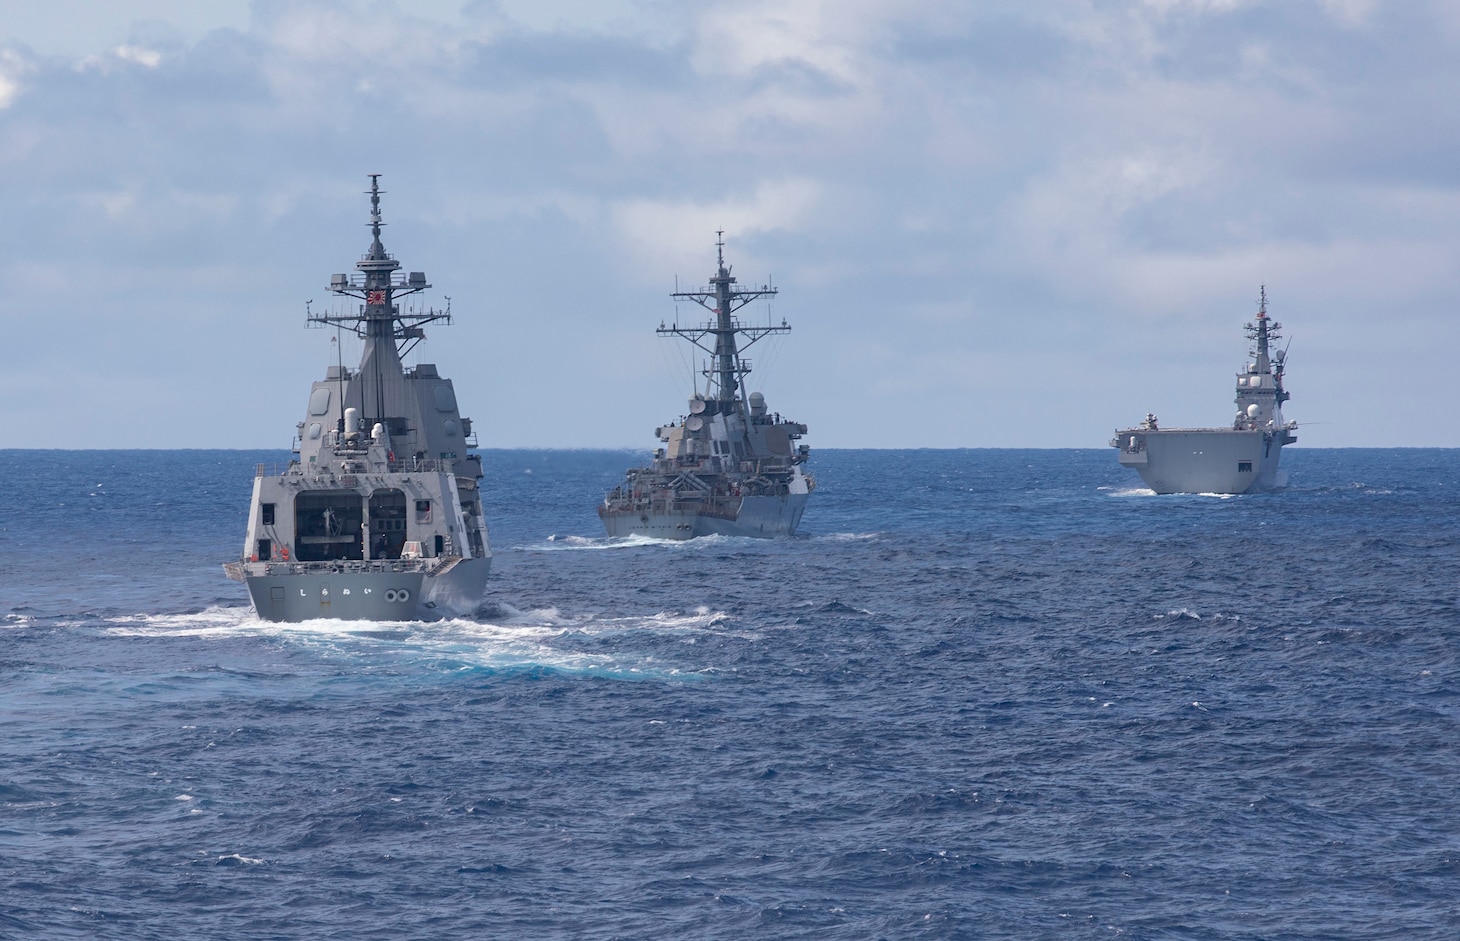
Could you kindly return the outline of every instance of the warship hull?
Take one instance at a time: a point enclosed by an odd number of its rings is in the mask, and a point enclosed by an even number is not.
[[[1119,463],[1136,470],[1146,485],[1159,494],[1188,493],[1241,494],[1280,489],[1286,485],[1286,472],[1278,470],[1281,450],[1291,436],[1267,430],[1193,429],[1129,430],[1118,433]]]
[[[379,174],[372,174],[370,229],[374,239],[353,273],[334,273],[329,282],[337,306],[318,312],[306,305],[306,323],[336,328],[336,340],[347,330],[364,341],[359,367],[348,370],[341,359],[311,385],[304,420],[297,422],[293,458],[283,470],[257,466],[241,557],[223,565],[228,578],[245,583],[257,615],[265,621],[296,622],[325,618],[376,621],[432,620],[473,614],[483,601],[492,558],[478,481],[483,477],[469,418],[461,415],[453,384],[431,362],[405,366],[401,358],[425,338],[424,325],[451,322],[450,311],[396,302],[431,288],[423,271],[405,272],[381,242]]]
[[[711,509],[693,506],[672,509],[654,508],[635,509],[600,506],[599,513],[609,537],[643,536],[666,539],[682,540],[709,535],[717,535],[764,538],[793,535],[803,515],[809,494],[793,494],[778,496],[747,496],[740,499],[737,506]]]
[[[461,560],[434,575],[409,565],[342,563],[320,570],[313,566],[256,563],[249,567],[263,568],[262,574],[245,574],[245,579],[256,613],[263,620],[277,622],[299,622],[321,618],[380,621],[432,620],[472,615],[483,602],[491,564],[491,558]]]

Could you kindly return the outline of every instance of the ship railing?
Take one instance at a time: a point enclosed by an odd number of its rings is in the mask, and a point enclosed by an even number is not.
[[[260,462],[256,464],[255,477],[278,476],[282,476],[288,473],[288,471],[298,465],[298,461],[291,461],[286,465],[281,465],[277,463],[271,464],[267,464]]]
[[[1194,433],[1205,433],[1209,434],[1218,433],[1230,433],[1233,429],[1229,427],[1212,426],[1202,427],[1170,427],[1163,425],[1157,429],[1136,427],[1117,430],[1116,435],[1121,436],[1128,436],[1132,434],[1142,434],[1151,433],[1162,434],[1171,432]]]
[[[388,462],[388,469],[390,473],[436,473],[447,472],[451,469],[448,462],[438,459],[418,459],[413,458]]]
[[[338,462],[338,466],[311,464],[307,476],[316,478],[332,474],[349,475],[358,475],[381,472],[381,465],[367,460],[349,458]],[[411,459],[387,461],[385,465],[385,471],[394,474],[450,472],[456,462],[437,459]],[[296,460],[282,470],[276,465],[273,470],[274,475],[280,475],[300,466]],[[266,476],[264,465],[259,463],[256,476]]]
[[[635,513],[661,513],[692,512],[708,516],[732,520],[738,517],[741,497],[728,495],[670,499],[607,499],[603,507],[604,511]]]
[[[603,503],[604,507],[617,511],[650,512],[673,512],[693,509],[699,512],[708,512],[707,508],[724,505],[730,518],[734,517],[742,497],[753,496],[785,496],[789,491],[789,481],[757,477],[741,481],[725,490],[715,489],[694,490],[687,489],[647,492],[620,487],[606,493]],[[814,486],[808,476],[808,486]]]
[[[739,468],[742,473],[762,474],[769,472],[789,473],[796,462],[792,457],[773,457],[739,462]]]
[[[233,580],[241,581],[247,576],[267,576],[355,574],[442,574],[461,562],[463,557],[452,555],[433,558],[376,560],[339,560],[315,562],[281,561],[232,561],[224,564],[225,573]]]

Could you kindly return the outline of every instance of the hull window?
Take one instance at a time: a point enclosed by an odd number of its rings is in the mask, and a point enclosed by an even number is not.
[[[1248,461],[1238,461],[1238,473],[1252,473],[1252,462]]]
[[[363,560],[362,532],[363,508],[359,495],[352,491],[330,492],[300,493],[295,501],[296,531],[296,559],[306,562],[317,561]]]

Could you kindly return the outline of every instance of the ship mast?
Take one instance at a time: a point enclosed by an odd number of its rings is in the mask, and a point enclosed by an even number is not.
[[[368,225],[372,234],[371,246],[355,267],[363,274],[333,274],[329,290],[338,296],[356,298],[364,303],[354,308],[320,313],[308,312],[307,321],[346,327],[365,342],[358,373],[361,379],[361,405],[365,406],[366,388],[371,386],[373,411],[366,424],[389,419],[390,389],[400,383],[402,376],[401,358],[424,337],[424,324],[435,322],[451,323],[450,310],[421,309],[402,312],[395,300],[430,289],[423,272],[410,272],[407,277],[396,274],[401,264],[385,250],[381,239],[382,219],[378,181],[381,174],[370,174],[371,215]]]
[[[746,408],[743,378],[751,371],[750,361],[741,357],[741,352],[765,336],[791,332],[788,324],[757,326],[742,324],[733,314],[756,299],[773,297],[779,292],[768,284],[757,288],[736,287],[737,282],[723,258],[723,230],[717,230],[717,271],[706,288],[672,293],[673,298],[691,300],[715,314],[715,320],[693,327],[667,326],[662,323],[656,332],[662,336],[679,336],[712,356],[703,373],[707,379],[708,398],[718,404],[717,413],[726,413],[738,402],[742,410]]]
[[[1276,390],[1276,404],[1279,408],[1291,396],[1282,387],[1286,351],[1278,351],[1275,355],[1270,352],[1273,343],[1281,338],[1281,323],[1269,319],[1267,315],[1265,285],[1260,288],[1259,308],[1255,323],[1245,325],[1247,337],[1256,344],[1251,350],[1258,373],[1272,373]]]

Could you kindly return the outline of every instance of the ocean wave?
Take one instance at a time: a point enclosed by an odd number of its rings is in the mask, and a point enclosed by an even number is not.
[[[106,619],[105,633],[115,636],[206,636],[266,624],[258,619],[251,606],[210,606],[198,612],[179,614],[139,614],[115,616]]]
[[[605,537],[560,536],[555,534],[547,537],[546,542],[517,547],[518,551],[539,552],[596,550],[624,549],[658,545],[675,545],[684,541],[637,535],[625,537]]]
[[[873,532],[835,532],[812,536],[811,538],[818,541],[848,543],[868,541],[875,540],[884,534],[875,531]]]
[[[255,636],[312,650],[329,659],[358,659],[374,666],[381,658],[404,665],[411,664],[439,673],[466,670],[518,671],[527,669],[639,679],[673,677],[700,673],[698,665],[677,666],[636,652],[604,652],[573,643],[574,636],[585,640],[622,634],[712,631],[729,618],[725,612],[702,607],[686,612],[656,612],[646,615],[605,618],[593,615],[565,616],[553,607],[525,610],[499,604],[490,619],[446,619],[438,621],[356,621],[336,619],[315,619],[298,622],[275,622],[258,619],[250,608],[220,607],[193,614],[141,614],[109,619],[102,631],[109,636],[219,640]]]

